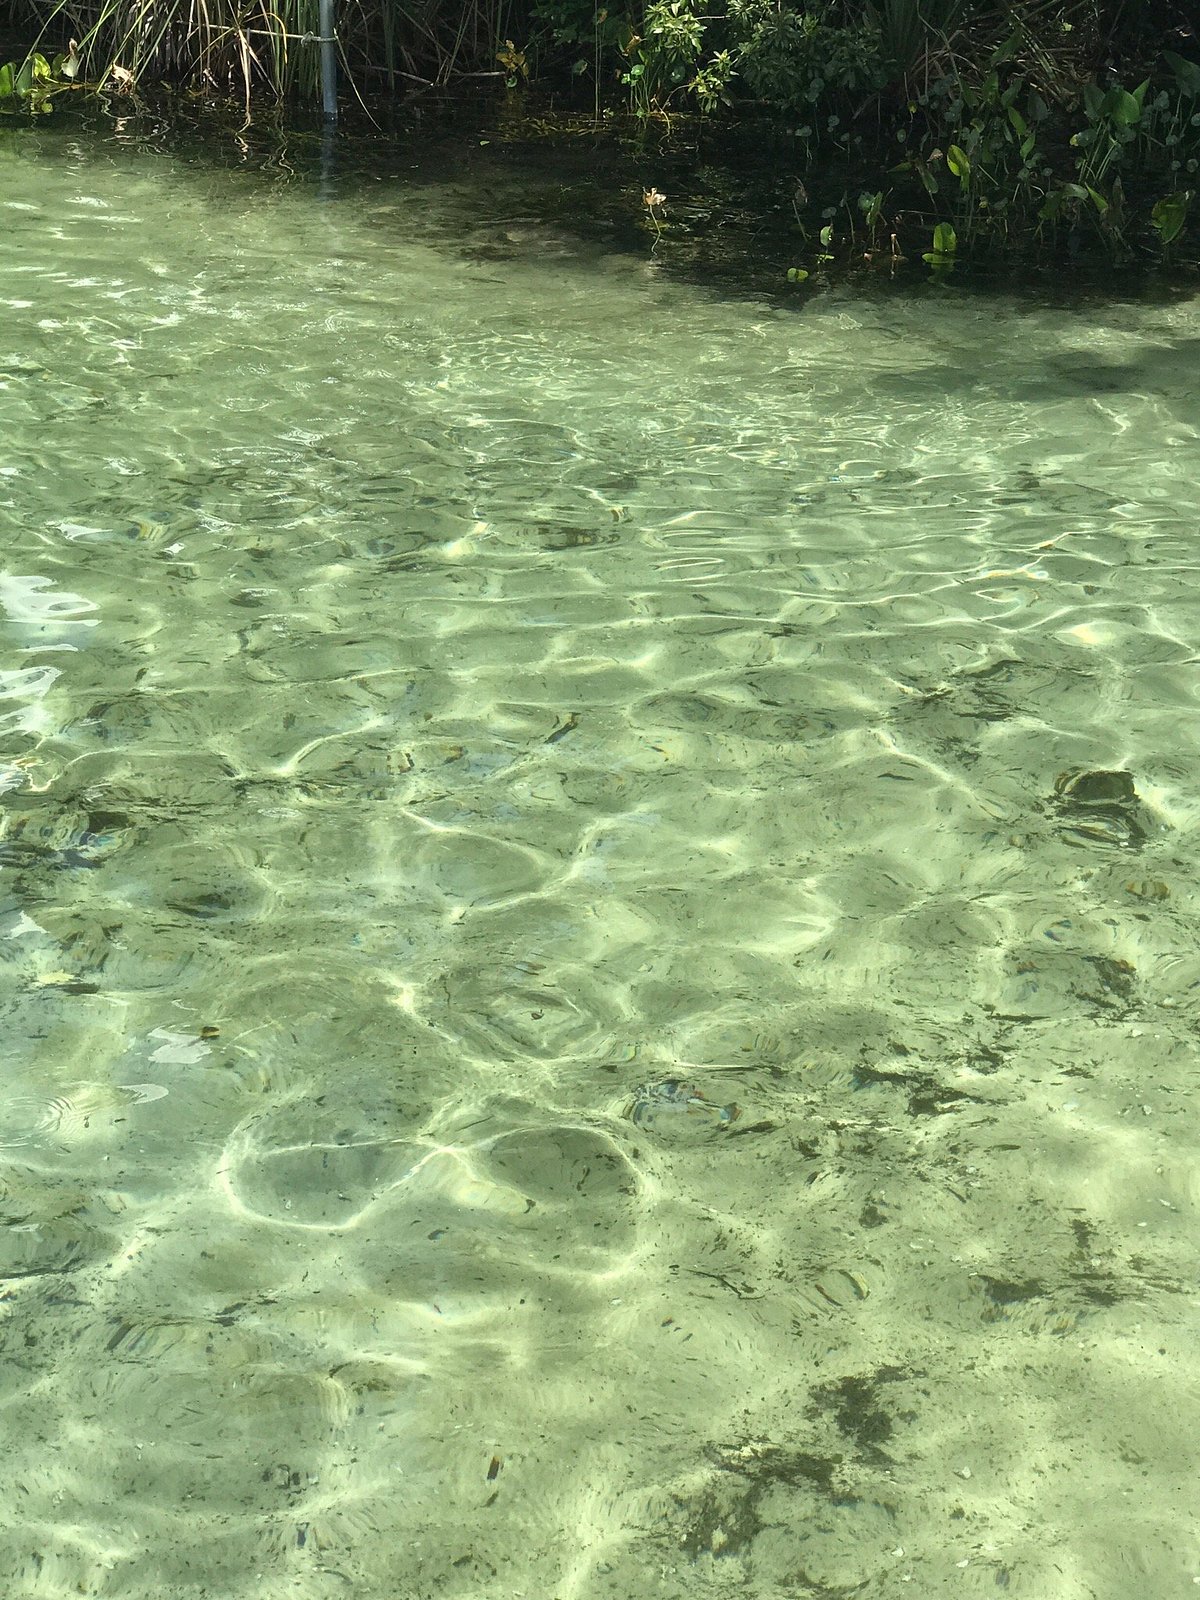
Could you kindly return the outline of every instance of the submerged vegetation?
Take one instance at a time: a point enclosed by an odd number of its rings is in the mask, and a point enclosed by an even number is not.
[[[344,72],[361,95],[415,93],[472,79],[520,96],[531,86],[592,110],[596,124],[615,107],[669,130],[680,115],[764,128],[786,157],[798,260],[788,277],[800,282],[837,247],[892,260],[917,250],[935,270],[950,271],[961,255],[1038,243],[1050,249],[1099,249],[1116,261],[1151,253],[1170,259],[1200,234],[1200,26],[1192,0],[608,0],[338,0],[337,38]],[[60,98],[84,91],[125,98],[158,83],[246,102],[315,99],[318,91],[318,0],[12,0],[0,13],[0,37],[22,45],[0,69],[0,113],[45,115]],[[841,204],[825,208],[808,199],[831,169],[846,175]]]

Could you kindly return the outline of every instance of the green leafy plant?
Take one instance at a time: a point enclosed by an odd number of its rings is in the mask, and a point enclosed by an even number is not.
[[[971,177],[971,161],[961,147],[955,144],[951,144],[946,154],[947,165],[952,174],[959,179],[963,193],[969,192]]]
[[[0,64],[0,115],[47,115],[54,109],[54,95],[73,89],[80,65],[73,40],[70,49],[58,55],[51,61],[37,51],[31,51],[23,61]]]
[[[827,133],[830,114],[840,117],[837,108],[842,101],[859,101],[878,92],[888,80],[878,31],[869,20],[839,24],[823,9],[796,10],[764,0],[730,0],[729,16],[736,24],[739,41],[733,57],[748,92],[786,115],[825,114]]]
[[[1151,209],[1151,222],[1163,246],[1170,246],[1180,237],[1185,227],[1192,196],[1192,191],[1177,191],[1158,200]]]
[[[932,241],[932,249],[922,255],[922,259],[929,264],[937,271],[947,271],[956,264],[958,242],[955,230],[951,224],[942,221],[934,227]]]

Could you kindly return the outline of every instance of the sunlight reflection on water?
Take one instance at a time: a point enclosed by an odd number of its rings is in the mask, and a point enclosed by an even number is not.
[[[1193,1396],[1196,704],[1195,528],[1200,500],[1189,303],[1074,312],[947,293],[864,297],[837,289],[785,307],[723,297],[546,229],[475,249],[505,199],[503,169],[453,189],[381,172],[314,216],[309,191],[132,150],[38,140],[10,177],[0,595],[0,940],[5,958],[4,1433],[13,1498],[0,1560],[6,1594],[567,1596],[994,1592],[1064,1600],[1175,1592],[1198,1567],[1180,1509],[1190,1491]]]

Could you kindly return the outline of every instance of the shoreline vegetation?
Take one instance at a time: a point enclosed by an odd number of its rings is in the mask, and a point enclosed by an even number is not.
[[[589,123],[593,131],[634,128],[662,145],[702,127],[706,142],[754,140],[777,157],[792,258],[785,277],[797,285],[853,260],[887,268],[918,257],[937,276],[967,261],[1057,259],[1194,269],[1200,265],[1200,36],[1190,0],[709,0],[354,0],[339,0],[336,28],[345,104],[419,103],[450,93],[495,102],[508,126],[526,121],[532,134]],[[0,17],[0,132],[84,97],[123,116],[163,97],[237,105],[246,122],[314,104],[320,94],[318,0],[9,0]],[[658,241],[673,230],[668,199],[652,184],[643,194],[644,220]]]

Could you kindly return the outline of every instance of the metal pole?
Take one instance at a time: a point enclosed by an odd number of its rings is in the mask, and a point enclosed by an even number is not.
[[[319,0],[319,17],[322,95],[324,116],[329,121],[336,121],[337,115],[335,35],[334,37],[334,0]]]

